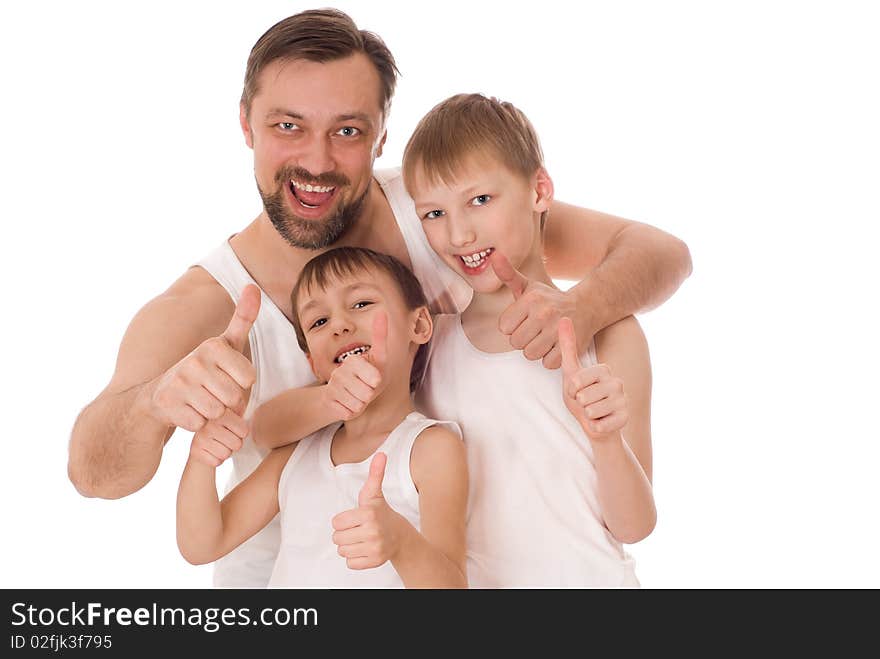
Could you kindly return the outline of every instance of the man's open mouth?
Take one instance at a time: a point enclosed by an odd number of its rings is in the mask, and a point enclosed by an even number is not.
[[[334,195],[337,189],[336,186],[323,186],[303,183],[294,179],[290,179],[290,189],[293,195],[302,206],[309,209],[313,209],[318,208],[329,201]]]

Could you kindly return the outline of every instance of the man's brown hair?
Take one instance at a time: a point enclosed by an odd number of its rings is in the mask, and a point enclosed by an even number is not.
[[[512,104],[480,94],[458,94],[438,104],[420,121],[405,147],[403,159],[403,175],[406,187],[411,190],[417,171],[428,185],[439,183],[448,184],[457,181],[457,174],[471,156],[489,155],[512,171],[529,179],[543,166],[543,153],[536,131],[524,113]],[[546,216],[546,210],[541,219],[542,229]]]
[[[292,290],[290,298],[293,310],[293,323],[299,346],[307,354],[309,350],[298,312],[297,303],[300,294],[303,290],[307,292],[315,288],[323,290],[331,280],[356,275],[366,270],[385,272],[396,284],[407,309],[412,310],[428,306],[428,302],[420,283],[413,273],[395,257],[365,248],[345,246],[331,249],[311,259],[303,268]],[[415,356],[410,376],[410,391],[414,391],[422,380],[427,362],[427,343],[420,346]]]
[[[241,101],[245,108],[246,115],[249,116],[252,101],[258,90],[258,77],[265,67],[277,60],[304,60],[322,63],[343,59],[356,53],[364,53],[377,68],[381,81],[380,100],[383,116],[387,117],[399,72],[392,54],[379,36],[366,30],[360,30],[348,15],[336,9],[321,9],[305,11],[281,20],[264,33],[255,44],[248,59]]]

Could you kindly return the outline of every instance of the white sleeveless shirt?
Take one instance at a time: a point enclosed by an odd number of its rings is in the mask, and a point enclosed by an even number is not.
[[[471,588],[519,587],[601,587],[638,586],[632,559],[604,525],[598,498],[598,487],[590,442],[562,401],[562,370],[546,370],[540,361],[530,362],[518,351],[487,353],[475,348],[464,333],[458,314],[436,317],[427,372],[422,388],[416,394],[417,406],[431,416],[458,420],[466,443],[469,474],[469,503],[467,529],[467,570]],[[582,360],[585,365],[598,363],[592,342]]]
[[[269,583],[269,587],[324,588],[403,588],[403,583],[390,561],[376,568],[364,570],[350,570],[333,541],[331,519],[338,514],[358,507],[358,495],[367,479],[373,455],[360,462],[334,465],[331,458],[331,441],[342,423],[335,423],[300,441],[291,455],[281,474],[278,492],[280,510],[281,546]],[[437,424],[445,425],[461,436],[457,424],[433,420],[413,411],[388,436],[377,450],[388,455],[382,488],[383,495],[390,507],[400,514],[419,531],[420,525],[418,493],[411,477],[410,458],[415,441],[423,430]]]
[[[315,379],[306,359],[298,345],[293,326],[266,294],[261,291],[261,308],[249,336],[250,349],[257,376],[244,417],[250,421],[256,408],[285,390],[313,383]],[[391,208],[405,242],[416,275],[423,287],[434,313],[448,313],[464,309],[469,302],[472,291],[465,281],[445,265],[430,247],[423,232],[412,200],[406,192],[400,169],[374,171],[374,177],[380,185]],[[263,588],[267,585],[278,552],[280,533],[277,516],[267,527],[214,564],[214,586]],[[229,294],[233,302],[237,303],[244,286],[256,283],[242,265],[228,242],[224,242],[199,263]],[[226,488],[227,492],[249,475],[267,454],[248,437],[239,451],[232,455],[233,470]]]

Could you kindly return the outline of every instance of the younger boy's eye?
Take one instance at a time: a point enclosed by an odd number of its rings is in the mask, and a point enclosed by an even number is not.
[[[319,318],[313,322],[309,329],[314,329],[321,326],[327,322],[327,319],[322,317],[323,318]]]
[[[476,197],[471,200],[471,205],[478,206],[484,205],[490,201],[491,197],[492,196],[485,194]]]
[[[440,210],[432,210],[424,215],[424,219],[436,219],[444,215],[444,211]]]
[[[362,301],[359,301],[354,304],[354,308],[357,309],[365,308],[365,307],[370,305],[374,303],[373,302],[366,300]]]

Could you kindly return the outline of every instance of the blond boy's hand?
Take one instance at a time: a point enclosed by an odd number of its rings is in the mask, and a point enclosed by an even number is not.
[[[343,422],[358,417],[383,389],[383,374],[386,357],[387,327],[387,315],[383,312],[379,312],[374,316],[372,342],[369,352],[363,355],[355,355],[347,358],[332,373],[324,389],[324,404],[330,409],[332,417]]]
[[[240,449],[249,431],[248,425],[236,411],[228,409],[219,419],[208,421],[193,437],[190,452],[191,459],[211,467],[217,467],[221,464],[235,452]]]
[[[406,521],[386,503],[382,491],[382,483],[387,462],[387,456],[383,453],[376,453],[372,460],[368,477],[359,494],[357,508],[336,515],[331,522],[334,530],[332,541],[337,545],[339,555],[345,558],[348,569],[359,570],[378,567],[394,557],[400,548],[401,538],[401,524]]]
[[[622,380],[613,376],[607,365],[599,364],[585,368],[581,366],[578,355],[576,338],[572,321],[564,316],[559,322],[558,330],[563,372],[563,396],[566,406],[592,441],[600,441],[612,436],[625,426],[628,418],[626,399]]]
[[[557,333],[559,320],[564,316],[573,317],[577,311],[574,296],[543,283],[530,280],[514,268],[502,253],[495,251],[488,257],[497,277],[513,293],[514,301],[499,317],[499,330],[508,336],[512,347],[521,351],[528,360],[541,360],[544,368],[557,369],[562,365]]]

